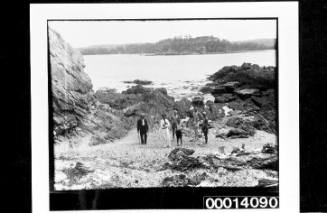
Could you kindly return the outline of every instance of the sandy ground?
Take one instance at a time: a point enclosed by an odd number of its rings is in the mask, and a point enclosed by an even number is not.
[[[148,145],[140,145],[135,128],[123,138],[111,143],[91,147],[87,146],[90,136],[74,139],[79,141],[80,146],[71,149],[66,142],[55,146],[55,190],[88,189],[93,189],[117,187],[161,187],[162,181],[165,177],[183,173],[176,171],[172,171],[169,169],[161,170],[164,163],[168,161],[167,155],[177,146],[175,141],[172,142],[172,147],[168,148],[164,146],[166,145],[158,131],[151,132],[148,137]],[[262,131],[256,131],[254,137],[238,139],[230,139],[226,140],[215,137],[213,132],[209,133],[209,144],[204,144],[203,138],[196,142],[190,142],[190,138],[184,138],[183,147],[194,149],[195,153],[191,156],[205,155],[210,153],[219,155],[223,154],[218,151],[219,146],[225,146],[225,154],[229,154],[234,147],[240,147],[244,142],[246,151],[260,150],[265,143],[276,143],[276,136]],[[222,168],[217,171],[210,171],[201,169],[194,171],[189,171],[183,174],[189,175],[205,173],[209,174],[209,179],[204,181],[198,186],[253,186],[257,184],[259,178],[273,179],[277,178],[277,173],[251,169],[246,169],[235,172],[229,172]],[[84,164],[91,172],[78,178],[67,175],[67,168],[73,168],[77,161]]]

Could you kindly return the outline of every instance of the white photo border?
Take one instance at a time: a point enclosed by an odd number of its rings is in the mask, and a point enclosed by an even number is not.
[[[274,17],[278,18],[278,68],[279,101],[278,105],[279,119],[279,204],[279,209],[270,210],[274,212],[293,211],[299,212],[299,83],[299,63],[298,18],[298,2],[247,2],[229,3],[156,3],[146,4],[142,3],[130,4],[30,4],[31,81],[32,143],[32,212],[50,212],[49,169],[49,137],[48,84],[47,21],[53,19],[157,19],[214,18],[249,18]],[[106,211],[104,210],[91,210],[84,213]],[[227,210],[232,211],[250,211],[248,210]],[[264,212],[258,208],[258,212]],[[71,211],[59,211],[63,212],[73,212]]]

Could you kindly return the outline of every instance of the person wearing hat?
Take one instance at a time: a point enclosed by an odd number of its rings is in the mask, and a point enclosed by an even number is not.
[[[170,147],[171,146],[170,133],[169,134],[170,123],[168,119],[167,119],[165,114],[162,114],[162,119],[160,121],[160,128],[163,136],[166,143],[167,147]]]
[[[201,125],[202,131],[204,135],[206,145],[208,142],[208,136],[209,126],[209,122],[207,118],[206,112],[203,112],[202,115],[203,115],[203,119]]]
[[[140,117],[138,121],[137,122],[137,131],[140,136],[141,145],[142,144],[146,144],[147,142],[147,138],[148,126],[147,119],[146,121],[145,117],[143,113],[139,115],[141,116]]]

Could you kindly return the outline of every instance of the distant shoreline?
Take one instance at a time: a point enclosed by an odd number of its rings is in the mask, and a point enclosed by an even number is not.
[[[272,49],[253,50],[246,50],[236,51],[220,52],[216,52],[198,53],[194,52],[180,53],[96,53],[92,54],[92,53],[88,54],[84,54],[80,53],[84,56],[85,55],[132,55],[151,56],[165,56],[184,55],[206,55],[221,54],[240,53],[252,52],[256,52],[272,50],[277,50],[274,48],[270,48]]]

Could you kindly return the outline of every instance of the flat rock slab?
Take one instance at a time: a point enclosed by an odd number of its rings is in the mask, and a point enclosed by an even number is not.
[[[235,92],[239,97],[243,99],[248,98],[255,94],[259,92],[259,89],[242,89],[240,90],[236,90]]]

